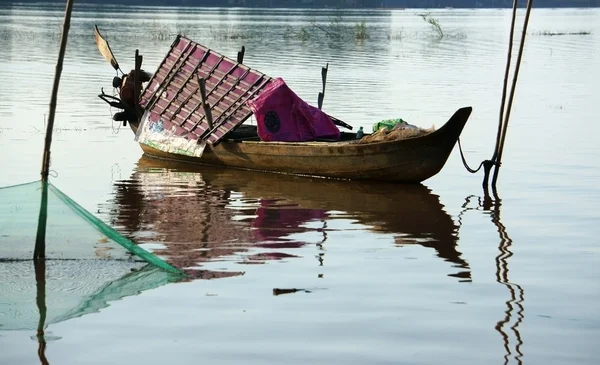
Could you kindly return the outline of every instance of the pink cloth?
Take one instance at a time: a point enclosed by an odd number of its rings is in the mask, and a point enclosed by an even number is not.
[[[277,141],[294,142],[314,140],[318,138],[326,138],[336,140],[340,138],[340,132],[329,116],[317,108],[306,103],[289,88],[281,78],[277,78],[257,97],[247,102],[257,120],[258,134],[262,141]]]

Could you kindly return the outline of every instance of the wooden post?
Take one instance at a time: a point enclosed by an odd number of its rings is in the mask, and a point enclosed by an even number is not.
[[[42,203],[40,209],[40,217],[41,221],[38,222],[38,229],[34,253],[34,259],[45,259],[45,239],[47,204],[47,187],[50,163],[50,155],[53,129],[55,118],[55,114],[57,102],[57,98],[64,57],[65,53],[70,25],[71,16],[74,0],[67,0],[58,59],[55,74],[51,97],[49,115],[47,124],[43,155],[41,174],[42,186]]]
[[[499,172],[507,130],[513,101],[518,78],[527,31],[530,14],[533,0],[527,0],[527,7],[522,32],[521,41],[517,58],[516,63],[511,90],[509,98],[504,122],[504,126],[502,129],[502,133],[499,146],[497,150],[497,157],[495,161],[495,166],[491,184],[494,191],[495,190]]]
[[[138,90],[138,83],[141,83],[140,78],[142,60],[142,56],[138,54],[140,52],[136,48],[135,55],[134,80],[134,107],[137,118],[140,118],[142,114],[141,109],[139,104],[139,100],[140,96]]]
[[[207,122],[208,122],[209,130],[213,130],[213,122],[211,110],[210,106],[207,100],[206,87],[205,83],[205,79],[200,77],[196,74],[200,92],[202,102],[202,106],[204,110]]]
[[[245,46],[242,46],[240,51],[238,52],[237,57],[237,62],[241,64],[242,63],[243,63],[245,52]]]
[[[57,102],[57,97],[62,70],[64,57],[65,54],[72,10],[74,0],[67,0],[67,4],[64,21],[61,41],[56,69],[51,97],[49,114],[46,132],[42,167],[42,171],[41,173],[43,182],[48,180],[50,160],[50,150],[52,139],[52,135],[55,117],[55,113]]]
[[[34,251],[34,260],[41,260],[45,259],[45,240],[47,221],[48,192],[48,183],[47,179],[41,181],[41,197],[40,210],[38,218],[38,225],[37,229],[35,246]]]
[[[323,67],[321,71],[322,77],[322,92],[319,93],[318,98],[318,108],[321,109],[323,104],[325,92],[328,68],[328,62],[325,67]]]

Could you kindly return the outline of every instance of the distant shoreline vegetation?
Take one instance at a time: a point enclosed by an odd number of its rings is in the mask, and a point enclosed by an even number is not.
[[[327,40],[336,42],[355,41],[362,43],[372,39],[386,39],[390,41],[401,41],[411,39],[429,40],[437,43],[445,39],[461,40],[467,38],[466,34],[454,28],[446,29],[442,23],[429,12],[419,13],[415,11],[414,16],[421,18],[424,23],[422,28],[406,32],[404,27],[388,28],[367,23],[366,19],[359,20],[346,18],[347,13],[341,9],[336,9],[327,20],[322,19],[318,21],[314,18],[302,24],[285,27],[280,34],[286,40],[306,42]],[[173,24],[166,24],[155,19],[149,19],[141,24],[142,28],[147,30],[143,33],[149,40],[163,42],[172,40],[175,36],[180,35],[190,38],[201,37],[208,37],[216,40],[235,41],[254,39],[261,39],[265,34],[258,29],[250,30],[241,30],[231,26],[215,28],[210,24],[201,29],[188,22],[182,22],[178,21]],[[0,32],[0,39],[32,40],[39,36],[43,36],[50,40],[56,41],[60,39],[61,33],[60,20],[57,20],[57,27],[42,34],[29,30],[9,32]],[[591,30],[582,29],[578,30],[546,30],[542,29],[528,32],[531,36],[584,36],[592,34]],[[111,40],[126,37],[128,35],[108,33],[104,33],[104,37]],[[268,36],[273,37],[272,31]]]
[[[592,35],[591,31],[583,30],[581,31],[535,31],[531,33],[531,35],[538,36],[554,36],[575,35]]]
[[[77,0],[77,4],[102,5],[110,4],[115,5],[158,6],[187,6],[210,7],[246,7],[251,8],[256,7],[279,8],[339,8],[349,9],[353,8],[386,9],[421,8],[512,8],[512,0]],[[569,8],[600,7],[600,0],[534,0],[534,8]],[[0,4],[37,4],[42,5],[61,4],[65,1],[17,0],[0,0]],[[520,7],[525,7],[526,0],[520,0]]]

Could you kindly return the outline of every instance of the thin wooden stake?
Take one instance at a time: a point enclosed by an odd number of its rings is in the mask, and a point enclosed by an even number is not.
[[[74,0],[67,0],[58,59],[57,63],[50,104],[49,116],[47,124],[45,140],[41,173],[42,187],[42,203],[40,209],[40,220],[38,223],[38,229],[34,253],[34,259],[45,259],[45,237],[47,213],[47,187],[50,163],[50,156],[53,128],[55,119],[55,115],[59,85],[62,72],[63,64],[67,43],[71,17]]]
[[[34,251],[34,260],[43,260],[45,257],[45,240],[47,221],[48,192],[48,184],[49,184],[47,180],[41,180],[41,197],[40,210],[38,218],[38,226],[36,235],[36,239]]]
[[[497,158],[495,162],[495,166],[492,181],[492,189],[495,190],[499,172],[505,139],[508,127],[509,120],[518,78],[522,57],[526,35],[527,33],[528,23],[532,6],[533,0],[528,0],[526,13],[522,32],[521,41],[517,58],[515,70],[507,108],[499,146],[497,152]]]
[[[67,0],[67,4],[66,8],[61,41],[52,92],[51,97],[49,115],[46,132],[42,167],[42,171],[41,173],[43,182],[48,180],[50,160],[50,150],[52,139],[52,135],[55,118],[55,114],[57,102],[57,97],[63,65],[64,56],[65,54],[72,10],[74,0]]]
[[[199,86],[200,93],[202,102],[202,106],[204,110],[206,117],[207,122],[209,127],[208,130],[212,130],[213,128],[213,121],[211,109],[209,104],[207,100],[206,90],[205,79],[200,77],[197,74],[197,79]]]
[[[242,63],[243,63],[245,52],[245,46],[242,46],[240,51],[238,52],[237,57],[237,62],[241,64]]]
[[[518,0],[513,0],[513,7],[507,54],[505,70],[500,108],[499,109],[499,122],[497,132],[496,142],[493,154],[487,165],[485,160],[483,163],[484,169],[484,178],[482,184],[485,190],[488,188],[490,173],[497,158],[502,133],[504,125],[504,115],[506,100],[508,85],[508,81],[510,70],[512,55],[513,43],[517,9],[518,7]]]
[[[139,49],[136,49],[135,53],[135,57],[134,76],[133,74],[134,80],[134,107],[137,118],[141,118],[142,114],[141,108],[139,102],[140,96],[138,90],[138,82],[140,82],[140,76],[141,71],[142,57],[139,53]]]
[[[326,83],[328,70],[328,62],[325,67],[323,67],[321,71],[322,77],[322,92],[319,93],[318,98],[318,109],[322,109],[323,102],[324,100]]]
[[[499,113],[499,123],[497,133],[496,143],[494,152],[491,160],[494,161],[497,157],[499,147],[503,128],[504,124],[504,115],[508,85],[508,80],[510,72],[510,68],[512,56],[513,43],[517,9],[518,7],[518,0],[513,0],[513,7],[511,24],[506,62],[504,79],[503,80],[503,86],[501,102]]]

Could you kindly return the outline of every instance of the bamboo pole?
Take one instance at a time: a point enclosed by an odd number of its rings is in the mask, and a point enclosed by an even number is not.
[[[34,251],[34,260],[43,260],[45,257],[45,240],[47,220],[48,193],[48,182],[46,177],[46,181],[42,180],[41,185],[41,195],[40,212],[38,218],[38,226],[37,230],[35,246]]]
[[[42,163],[41,175],[42,185],[42,203],[40,209],[40,220],[38,223],[38,228],[34,253],[34,259],[45,259],[45,241],[47,202],[47,190],[50,162],[50,152],[57,100],[59,86],[70,25],[71,16],[74,0],[67,0],[58,59],[57,63],[50,104],[49,116],[47,124]]]
[[[58,59],[56,67],[54,82],[51,96],[49,116],[47,125],[43,159],[42,168],[42,181],[48,181],[50,159],[50,149],[52,141],[52,135],[55,118],[55,114],[57,102],[57,97],[63,65],[64,56],[65,54],[72,10],[74,0],[67,0],[60,47]]]
[[[513,76],[513,80],[507,108],[499,146],[497,150],[497,158],[495,161],[495,167],[491,185],[493,190],[495,190],[499,172],[507,130],[513,101],[517,83],[524,47],[525,40],[527,32],[528,24],[533,1],[534,0],[527,0],[527,8],[522,32],[520,45],[516,63],[515,71]]]
[[[509,36],[508,48],[506,62],[501,101],[499,112],[499,120],[495,145],[493,154],[490,160],[482,161],[482,165],[484,168],[484,177],[482,185],[486,192],[488,188],[490,174],[497,158],[500,143],[504,125],[504,115],[508,85],[508,81],[510,70],[514,37],[514,33],[518,4],[518,0],[513,0],[513,4],[511,24]]]
[[[518,6],[518,0],[513,0],[513,7],[511,24],[508,47],[505,71],[503,82],[503,86],[501,102],[499,113],[499,121],[495,149],[491,160],[494,161],[496,160],[500,143],[502,133],[503,129],[504,119],[504,115],[506,100],[508,85],[508,81],[512,56],[513,43],[514,39],[514,32],[516,19],[516,15]]]

